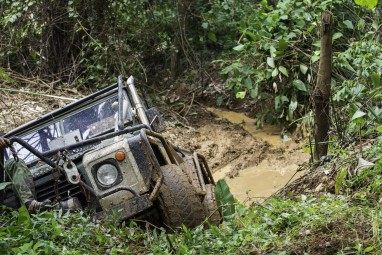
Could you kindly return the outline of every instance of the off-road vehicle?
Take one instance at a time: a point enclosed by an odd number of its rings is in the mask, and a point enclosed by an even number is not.
[[[148,108],[142,101],[135,86],[133,76],[126,79],[119,75],[118,82],[93,94],[43,116],[2,136],[10,139],[13,146],[0,152],[2,162],[14,157],[24,160],[33,175],[37,201],[43,201],[47,199],[70,207],[70,200],[78,200],[83,208],[93,211],[97,216],[116,215],[121,220],[133,218],[142,218],[150,220],[156,217],[165,225],[171,228],[177,228],[183,224],[189,227],[198,225],[208,218],[211,224],[218,224],[220,219],[214,193],[214,180],[205,158],[198,153],[178,148],[171,144],[160,134],[166,127],[162,116],[156,108]],[[11,186],[0,193],[0,203],[16,209],[20,206],[17,196]],[[4,169],[0,169],[0,183],[10,181]]]

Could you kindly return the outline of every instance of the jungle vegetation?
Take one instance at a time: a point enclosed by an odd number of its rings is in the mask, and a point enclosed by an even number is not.
[[[336,168],[336,191],[321,195],[303,195],[271,198],[260,205],[254,204],[250,207],[235,203],[235,209],[220,227],[201,226],[192,230],[185,228],[173,233],[150,227],[138,228],[134,222],[117,225],[111,220],[95,224],[87,213],[69,214],[58,212],[44,212],[26,220],[22,213],[1,208],[0,227],[0,250],[8,254],[302,254],[379,254],[382,249],[382,210],[380,205],[382,180],[381,142],[382,124],[381,86],[382,64],[382,5],[375,0],[327,0],[323,1],[305,0],[197,0],[193,1],[123,0],[2,0],[0,6],[0,77],[3,82],[19,88],[30,79],[54,82],[54,86],[74,87],[79,89],[100,88],[112,82],[118,74],[132,74],[147,85],[163,88],[181,81],[189,86],[189,90],[198,90],[201,98],[208,96],[219,106],[227,106],[241,100],[249,102],[255,108],[259,127],[265,123],[281,123],[287,127],[307,126],[310,133],[314,126],[314,102],[312,97],[318,78],[318,68],[321,55],[320,30],[322,13],[326,11],[332,13],[333,23],[329,109],[328,154],[342,162],[351,162]],[[374,160],[375,165],[359,174],[350,174],[357,157]],[[353,148],[366,141],[373,145],[356,152]],[[318,157],[315,164],[322,164],[326,160]]]

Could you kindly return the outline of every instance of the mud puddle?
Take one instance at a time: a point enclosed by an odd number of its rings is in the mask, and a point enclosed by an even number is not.
[[[239,171],[238,175],[233,178],[227,178],[232,168],[231,164],[227,165],[214,173],[214,179],[217,180],[224,178],[230,187],[231,191],[239,201],[249,203],[253,201],[260,201],[268,197],[281,188],[289,181],[297,178],[304,174],[296,171],[300,165],[309,158],[309,154],[303,152],[300,146],[292,141],[286,142],[282,142],[280,135],[282,130],[275,126],[265,126],[261,129],[257,128],[255,124],[255,120],[248,117],[243,114],[234,112],[220,110],[220,109],[209,108],[207,109],[217,115],[219,119],[225,119],[232,123],[239,124],[255,138],[267,142],[270,146],[264,158],[259,164],[247,167]]]

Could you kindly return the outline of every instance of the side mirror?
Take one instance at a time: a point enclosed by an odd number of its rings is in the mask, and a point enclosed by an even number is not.
[[[166,127],[165,121],[162,115],[157,108],[153,107],[145,111],[146,113],[146,115],[151,126],[152,130],[158,133],[163,132],[166,128]]]

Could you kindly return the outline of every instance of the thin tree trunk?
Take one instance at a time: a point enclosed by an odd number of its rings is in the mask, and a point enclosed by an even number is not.
[[[323,11],[321,19],[321,27],[320,31],[321,35],[321,42],[320,59],[318,73],[317,83],[313,93],[313,100],[315,109],[315,118],[314,116],[315,124],[314,128],[315,146],[314,156],[316,160],[327,155],[328,147],[328,134],[330,122],[329,111],[331,92],[332,57],[332,46],[333,24],[333,18],[332,13],[328,11]]]

